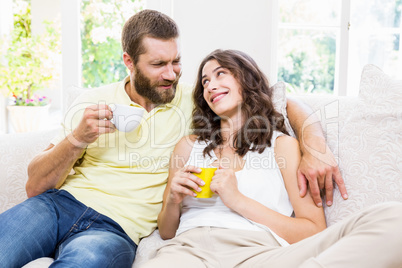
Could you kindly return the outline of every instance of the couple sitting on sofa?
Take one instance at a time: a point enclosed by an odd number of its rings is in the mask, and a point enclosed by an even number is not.
[[[140,238],[149,234],[155,227],[158,212],[158,225],[162,238],[174,238],[158,251],[156,258],[144,265],[150,267],[161,266],[184,267],[190,264],[198,267],[275,266],[296,267],[300,265],[337,267],[348,266],[398,267],[402,264],[401,256],[393,249],[401,247],[401,205],[385,204],[362,212],[325,230],[325,220],[322,208],[313,202],[314,191],[301,198],[297,184],[297,171],[300,161],[306,161],[307,155],[301,157],[297,141],[286,135],[283,116],[275,111],[271,98],[272,92],[265,77],[251,58],[242,52],[230,50],[213,52],[205,58],[200,67],[193,96],[194,110],[191,118],[190,90],[178,84],[181,68],[177,41],[178,33],[175,23],[169,18],[157,12],[146,10],[136,14],[124,26],[122,39],[125,63],[131,74],[122,82],[83,93],[75,103],[66,118],[65,132],[52,141],[52,145],[30,163],[27,188],[29,199],[0,215],[2,234],[0,238],[0,265],[6,267],[19,267],[36,258],[47,256],[55,257],[54,265],[85,267],[131,267]],[[143,121],[137,129],[128,133],[116,131],[111,121],[113,111],[103,102],[133,105],[145,108]],[[210,187],[215,194],[211,199],[202,200],[195,198],[193,190],[198,191],[203,182],[193,175],[203,166],[219,166]],[[171,154],[173,145],[187,130],[185,124],[191,119],[195,135],[187,136],[179,141]],[[171,156],[169,174],[167,165],[146,165],[154,160],[164,163]],[[310,188],[318,189],[324,183],[311,180]],[[267,161],[276,164],[267,168],[260,164]],[[324,181],[333,183],[330,171]],[[339,186],[343,185],[338,173],[336,180]]]

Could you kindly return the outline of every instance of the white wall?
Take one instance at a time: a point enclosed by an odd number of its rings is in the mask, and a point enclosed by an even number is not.
[[[9,34],[12,29],[13,25],[12,6],[12,0],[0,0],[0,38]],[[6,112],[7,101],[3,94],[7,94],[7,90],[3,88],[4,89],[0,88],[0,134],[6,133],[8,125],[7,124],[7,110]],[[0,61],[2,60],[0,54]]]
[[[61,0],[62,10],[62,94],[63,98],[62,109],[62,115],[67,111],[67,102],[68,88],[72,86],[81,87],[82,66],[81,47],[80,24],[80,6],[81,0]]]
[[[32,19],[31,24],[32,30],[32,34],[36,35],[37,34],[42,34],[45,32],[46,28],[45,24],[42,22],[46,20],[48,21],[52,21],[61,17],[61,0],[31,0],[31,11]]]
[[[254,58],[264,72],[270,77],[271,40],[269,34],[269,28],[272,24],[272,18],[269,14],[272,7],[270,1],[254,0],[205,0],[199,1],[177,0],[169,0],[167,3],[160,0],[147,0],[147,8],[155,9],[170,15],[177,23],[179,27],[181,35],[181,47],[182,55],[183,73],[181,81],[193,84],[199,64],[205,56],[214,50],[219,48],[224,49],[236,49],[244,51]],[[165,5],[171,2],[171,9]],[[271,83],[276,82],[271,79]]]
[[[11,31],[13,23],[12,3],[12,0],[0,0],[0,36],[5,35],[6,35]]]
[[[48,96],[52,99],[52,108],[55,109],[60,110],[64,113],[66,104],[65,102],[67,89],[71,86],[81,86],[81,51],[80,28],[80,0],[31,0],[32,14],[32,30],[33,34],[41,34],[45,29],[44,20],[53,20],[57,18],[61,21],[62,35],[62,61],[61,80],[57,80],[52,87],[44,91],[44,94]]]

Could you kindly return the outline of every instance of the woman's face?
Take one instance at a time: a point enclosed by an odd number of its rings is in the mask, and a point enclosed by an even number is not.
[[[204,66],[202,73],[202,78],[201,82],[204,88],[203,95],[210,108],[219,116],[223,119],[226,117],[231,118],[234,116],[241,114],[241,105],[242,101],[241,88],[239,83],[228,69],[221,67],[219,63],[215,60],[209,60]]]

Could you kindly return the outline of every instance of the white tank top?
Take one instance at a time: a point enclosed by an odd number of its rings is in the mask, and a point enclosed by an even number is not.
[[[243,169],[235,173],[237,178],[239,191],[246,196],[255,200],[269,208],[286,216],[292,216],[293,210],[283,180],[281,173],[276,162],[273,148],[276,138],[284,134],[280,132],[274,131],[271,141],[272,147],[267,147],[263,153],[253,152],[249,151],[243,158],[245,162]],[[235,229],[261,231],[270,231],[277,240],[283,246],[289,245],[286,241],[270,230],[267,226],[257,223],[245,218],[236,212],[226,207],[218,195],[214,194],[212,198],[198,198],[187,196],[183,200],[179,227],[175,235],[197,227],[206,226]],[[212,150],[210,156],[203,157],[203,150],[210,143],[204,142],[200,142],[197,140],[192,149],[189,159],[186,164],[201,167],[212,167],[212,163],[218,159]]]

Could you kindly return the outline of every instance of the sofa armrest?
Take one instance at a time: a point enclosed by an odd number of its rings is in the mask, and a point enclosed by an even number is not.
[[[49,130],[25,133],[7,134],[1,134],[0,137],[0,213],[1,213],[10,208],[23,201],[27,198],[25,190],[25,185],[28,177],[27,174],[27,169],[28,165],[35,155],[42,151],[50,144],[50,140],[61,130],[57,128]]]

